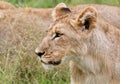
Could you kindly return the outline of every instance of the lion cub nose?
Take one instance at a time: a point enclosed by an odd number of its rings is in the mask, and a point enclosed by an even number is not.
[[[36,53],[39,57],[43,57],[41,56],[44,55],[45,52],[38,52]]]
[[[37,50],[39,49],[36,49],[35,52],[40,58],[43,54],[44,55],[45,52],[41,52]]]

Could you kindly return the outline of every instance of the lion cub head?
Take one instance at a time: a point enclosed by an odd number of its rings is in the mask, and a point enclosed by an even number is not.
[[[66,58],[71,59],[71,60],[75,58],[77,52],[79,52],[79,55],[81,55],[87,53],[85,48],[84,46],[84,42],[89,36],[93,29],[94,29],[97,22],[97,13],[95,9],[91,7],[85,8],[79,15],[78,13],[78,17],[75,19],[72,18],[72,13],[70,9],[63,3],[59,3],[54,9],[52,13],[53,21],[54,19],[53,23],[51,23],[47,31],[47,35],[44,38],[40,44],[36,49],[35,51],[38,56],[40,56],[41,60],[42,63],[45,68],[48,69],[52,67],[56,66],[62,63],[63,63],[64,60],[66,60]],[[78,50],[79,47],[79,51]]]

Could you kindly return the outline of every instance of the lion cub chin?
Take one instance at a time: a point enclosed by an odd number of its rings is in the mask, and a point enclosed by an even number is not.
[[[54,69],[56,67],[52,65],[47,65],[43,63],[42,64],[42,65],[45,70],[45,71],[49,71]]]

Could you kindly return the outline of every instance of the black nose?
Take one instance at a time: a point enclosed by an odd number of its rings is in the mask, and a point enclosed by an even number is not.
[[[36,53],[36,54],[41,57],[43,55],[44,55],[45,52],[40,52]]]

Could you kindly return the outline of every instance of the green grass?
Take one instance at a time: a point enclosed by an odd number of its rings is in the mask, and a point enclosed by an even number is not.
[[[27,15],[26,16],[18,17],[16,13],[16,15],[11,13],[12,14],[8,16],[14,17],[13,16],[17,17],[17,19],[11,18],[7,20],[4,20],[0,22],[0,84],[70,84],[69,69],[67,66],[62,67],[64,66],[58,68],[54,70],[49,72],[45,72],[41,65],[39,58],[34,54],[34,51],[36,47],[39,43],[41,39],[43,36],[42,30],[42,26],[36,23],[37,24],[32,24],[39,19],[39,17],[35,17],[31,18],[31,16]],[[56,4],[60,2],[64,2],[69,5],[73,5],[90,3],[107,4],[111,5],[115,5],[120,6],[120,0],[3,0],[6,1],[10,2],[13,4],[17,7],[37,7],[35,8],[41,7],[46,8],[55,6]],[[25,18],[26,17],[29,19],[25,20]],[[35,26],[38,25],[39,27]]]
[[[22,7],[33,7],[40,8],[40,7],[44,8],[53,7],[57,4],[61,2],[63,2],[69,5],[85,4],[92,4],[90,3],[102,4],[115,5],[120,6],[120,0],[4,0],[10,2],[17,6],[17,7],[21,6]]]

